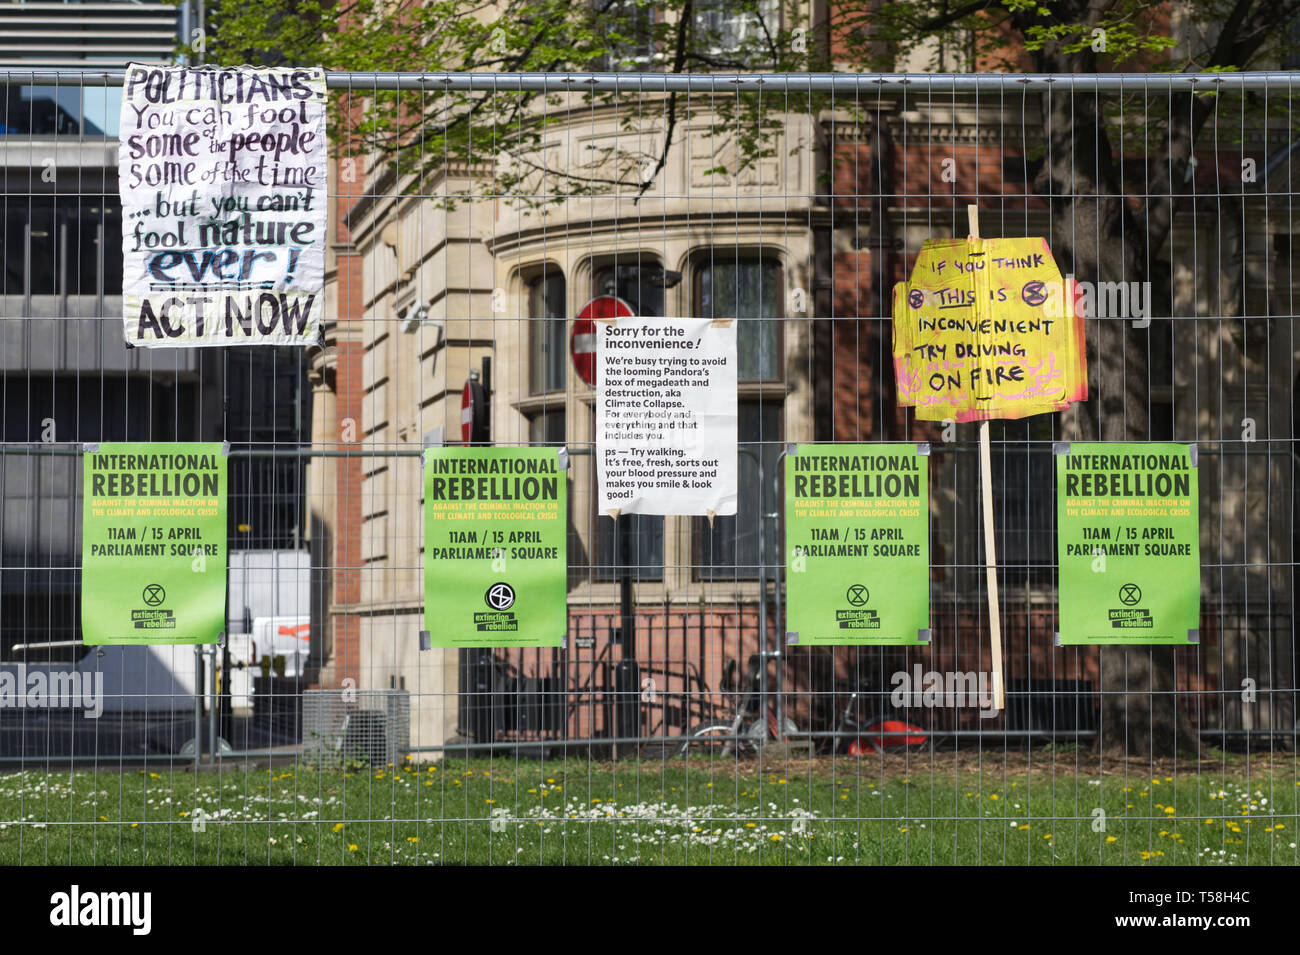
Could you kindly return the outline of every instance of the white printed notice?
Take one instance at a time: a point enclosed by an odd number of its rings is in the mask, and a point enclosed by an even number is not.
[[[326,235],[326,96],[323,70],[299,68],[189,68],[131,65],[126,74],[120,121],[119,180],[123,218],[123,297],[125,342],[135,346],[307,345],[317,343],[323,310],[324,251]]]
[[[718,516],[735,515],[737,504],[737,357],[735,324],[731,321],[688,318],[623,318],[598,321],[596,354],[598,398],[596,445],[599,467],[599,511],[616,517],[621,513]]]

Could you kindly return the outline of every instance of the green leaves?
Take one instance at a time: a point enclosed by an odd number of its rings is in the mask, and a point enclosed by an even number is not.
[[[503,90],[455,92],[435,83],[410,92],[381,91],[359,74],[349,90],[335,91],[331,131],[341,153],[393,163],[407,189],[416,189],[422,176],[451,164],[474,164],[474,186],[483,194],[517,193],[521,204],[632,189],[635,196],[654,185],[641,171],[661,164],[691,118],[708,114],[710,130],[734,142],[734,173],[742,173],[771,151],[785,113],[817,114],[832,102],[827,94],[737,91],[720,76],[714,91],[686,94],[575,91],[561,85],[558,75],[573,72],[638,70],[688,73],[811,72],[840,68],[1085,72],[1126,66],[1148,70],[1225,70],[1252,66],[1261,57],[1280,57],[1288,48],[1288,30],[1260,28],[1275,7],[1279,24],[1293,20],[1298,0],[1192,0],[1178,26],[1144,0],[845,0],[834,5],[831,21],[814,23],[796,0],[515,0],[490,5],[481,0],[210,0],[206,58],[217,63],[295,63],[363,74],[373,72],[556,73],[556,87],[545,94]],[[568,136],[562,127],[577,115],[621,129],[599,163],[554,146]],[[1239,24],[1238,39],[1226,45],[1199,24]]]
[[[292,63],[355,72],[507,72],[554,73],[637,70],[766,72],[826,68],[817,51],[823,49],[794,0],[589,0],[509,0],[496,6],[473,0],[392,3],[375,0],[210,0],[207,60],[223,64]],[[654,181],[641,175],[647,164],[658,164],[682,135],[681,124],[704,108],[711,112],[713,125],[736,141],[736,173],[770,152],[770,135],[780,126],[767,116],[774,109],[814,108],[820,99],[739,94],[726,85],[709,95],[571,92],[559,84],[551,94],[501,90],[477,92],[452,91],[433,83],[421,91],[382,91],[357,75],[350,90],[334,91],[331,134],[342,155],[376,155],[399,171],[405,189],[414,190],[425,175],[450,164],[475,163],[474,186],[483,194],[519,193],[520,204],[560,201],[568,195],[649,189]],[[602,163],[594,165],[548,147],[565,115],[546,112],[565,107],[614,115],[618,127],[638,135],[620,136]]]

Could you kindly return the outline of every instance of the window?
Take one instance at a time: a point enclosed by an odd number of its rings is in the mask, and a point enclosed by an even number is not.
[[[535,446],[562,446],[565,442],[565,413],[562,405],[560,408],[536,413],[529,418],[529,444]]]
[[[122,281],[122,230],[120,205],[116,198],[89,196],[9,196],[0,198],[0,256],[5,264],[0,294],[69,295],[121,294]]]
[[[649,580],[662,580],[664,571],[664,517],[655,515],[623,514],[616,519],[594,511],[597,495],[593,494],[593,535],[594,540],[592,572],[595,579],[604,581],[617,580],[628,566],[634,579]],[[593,489],[599,479],[593,454],[591,458],[593,473]],[[594,410],[592,416],[592,435],[595,433]],[[626,544],[626,558],[623,549]]]
[[[32,136],[37,135],[62,135],[88,137],[117,137],[122,87],[69,86],[9,86],[0,97],[0,134]]]
[[[652,6],[638,0],[598,0],[592,5],[595,12],[594,31],[607,48],[607,52],[597,60],[596,69],[610,72],[654,69],[655,47],[652,37],[654,11]]]
[[[226,434],[235,449],[269,445],[290,447],[310,439],[312,389],[307,380],[303,350],[290,346],[266,346],[257,348],[230,348],[224,360],[226,372],[225,391],[232,401]],[[295,548],[301,544],[305,530],[304,513],[305,459],[297,457],[235,457],[229,462],[228,534],[233,546],[249,549]]]
[[[13,651],[13,645],[78,639],[82,496],[80,456],[9,455],[0,464],[0,598],[0,661],[30,663],[71,663],[86,654],[86,647],[35,647],[27,651]],[[96,375],[92,384],[84,376],[0,374],[0,441],[21,444],[39,442],[46,422],[56,420],[59,441],[146,441],[151,438],[184,441],[200,440],[199,417],[191,411],[200,405],[196,382],[152,380],[144,375]],[[94,400],[90,400],[86,390],[93,389]]]
[[[693,521],[693,561],[699,578],[731,577],[757,579],[760,563],[771,566],[778,557],[778,523],[765,516],[777,511],[776,479],[782,434],[782,398],[761,396],[755,385],[781,379],[782,270],[778,259],[717,248],[695,260],[695,313],[704,318],[732,318],[737,320],[737,375],[742,384],[739,405],[738,510],[736,516],[716,518],[712,527],[701,517]]]
[[[566,335],[567,330],[565,284],[564,276],[557,271],[549,271],[527,282],[528,311],[529,389],[531,395],[544,395],[564,390],[568,361]],[[564,445],[566,427],[564,398],[556,395],[553,403],[549,400],[539,409],[528,412],[528,442],[533,445]]]
[[[664,568],[664,517],[651,515],[622,515],[616,521],[597,513],[594,518],[595,558],[593,570],[597,579],[616,580],[629,562],[635,578],[648,580],[662,580]],[[637,316],[665,316],[665,273],[657,260],[634,254],[594,269],[592,295],[614,295],[626,302]],[[619,534],[624,534],[630,551],[627,562],[621,557],[622,540]],[[593,482],[598,479],[592,455]],[[595,431],[593,411],[593,436]]]
[[[697,0],[694,21],[700,45],[711,53],[733,53],[755,48],[768,49],[769,37],[775,38],[781,27],[780,7],[777,0]]]
[[[566,443],[566,413],[563,392],[565,388],[568,362],[566,284],[563,274],[557,270],[548,270],[527,282],[528,318],[529,391],[532,396],[547,396],[531,403],[525,413],[527,420],[527,443],[533,447],[559,447]],[[568,564],[571,569],[584,567],[585,555],[575,527],[572,482],[566,482],[568,489]]]
[[[550,271],[528,282],[530,393],[536,395],[565,389],[568,356],[567,349],[566,285],[563,275],[556,271]]]
[[[665,273],[656,260],[634,256],[623,261],[599,267],[593,271],[593,285],[592,296],[613,295],[621,299],[629,305],[636,316],[665,316]]]
[[[621,515],[615,520],[606,515],[596,515],[597,540],[596,559],[592,572],[597,580],[618,580],[626,567],[630,567],[633,578],[641,580],[662,580],[664,569],[664,518],[658,515]],[[626,564],[621,553],[622,542],[618,534],[626,534],[630,560]]]
[[[739,381],[764,381],[781,379],[780,319],[782,315],[782,280],[780,263],[773,259],[737,256],[716,250],[702,261],[696,272],[697,314],[706,318],[732,318],[740,320],[737,335]]]
[[[744,400],[738,404],[738,503],[736,516],[716,517],[711,528],[706,518],[694,518],[694,538],[696,579],[739,578],[758,579],[760,560],[771,568],[778,559],[778,522],[768,516],[777,513],[781,438],[781,402],[777,400]]]
[[[566,418],[564,408],[561,406],[532,414],[528,419],[528,442],[531,447],[560,447],[566,444],[565,426]],[[566,500],[567,524],[567,565],[578,579],[586,574],[586,554],[575,523],[574,500],[574,482],[566,480],[567,495]]]

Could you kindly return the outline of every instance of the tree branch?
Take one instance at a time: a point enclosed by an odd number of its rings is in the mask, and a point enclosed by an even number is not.
[[[1150,190],[1153,195],[1168,194],[1170,199],[1150,211],[1147,232],[1149,248],[1159,250],[1167,239],[1173,222],[1177,200],[1187,192],[1186,171],[1197,138],[1214,110],[1214,100],[1203,95],[1183,93],[1171,96],[1169,138],[1166,161],[1160,164]],[[1209,60],[1203,68],[1244,66],[1256,55],[1269,37],[1300,14],[1300,0],[1281,2],[1271,0],[1258,4],[1253,0],[1238,0],[1224,24]]]
[[[973,0],[949,12],[916,25],[916,29],[925,33],[941,30],[967,17],[997,5],[993,0]]]
[[[666,165],[673,140],[677,119],[678,92],[674,90],[670,94],[668,99],[664,141],[662,149],[651,175],[642,177],[634,203],[638,203],[640,199],[649,188]],[[693,0],[686,0],[681,12],[677,28],[674,61],[672,71],[676,75],[683,72],[686,60],[686,47],[690,24],[693,14]]]

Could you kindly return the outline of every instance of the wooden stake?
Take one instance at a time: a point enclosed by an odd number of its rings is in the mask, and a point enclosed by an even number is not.
[[[989,607],[991,657],[993,688],[993,708],[1000,711],[1005,709],[999,595],[997,573],[992,492],[990,426],[988,418],[980,421],[980,460],[986,569]],[[969,204],[967,208],[970,234],[972,238],[980,238],[977,204]]]

